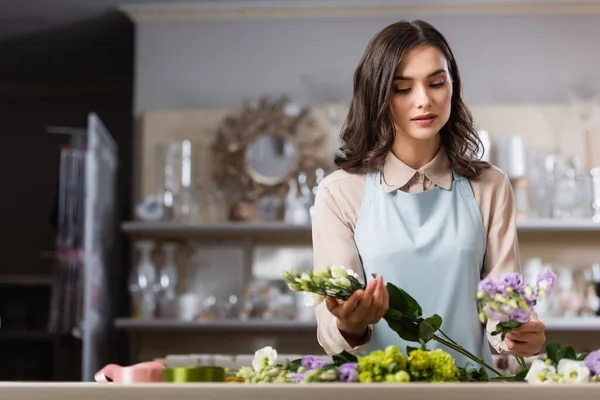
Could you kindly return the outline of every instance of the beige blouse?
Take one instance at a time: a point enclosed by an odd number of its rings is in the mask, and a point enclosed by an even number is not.
[[[340,265],[355,270],[359,276],[363,276],[362,267],[354,240],[354,232],[364,192],[366,179],[366,174],[352,174],[341,170],[337,170],[325,178],[319,185],[315,203],[312,226],[314,261],[314,270],[321,270],[331,265]],[[479,206],[484,227],[487,234],[487,247],[484,261],[482,277],[490,276],[495,277],[508,272],[521,272],[519,251],[516,228],[516,214],[512,189],[507,176],[499,168],[493,167],[482,172],[479,177],[470,181],[474,196]],[[401,190],[411,193],[418,193],[437,186],[449,190],[453,179],[447,154],[442,147],[434,159],[419,170],[415,170],[405,164],[390,152],[385,161],[382,173],[382,179],[385,192]],[[360,346],[352,348],[338,330],[335,318],[322,302],[315,310],[318,325],[317,338],[319,343],[329,355],[339,353],[344,350],[357,355],[368,342]],[[506,344],[500,341],[499,336],[491,336],[495,323],[489,320],[487,324],[488,339],[493,348],[500,353],[506,352]]]

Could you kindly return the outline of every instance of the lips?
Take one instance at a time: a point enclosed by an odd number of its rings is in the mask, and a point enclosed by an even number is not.
[[[434,122],[437,117],[437,115],[430,113],[426,114],[424,114],[411,119],[411,121],[420,127],[426,127],[430,125]]]
[[[411,119],[414,121],[423,120],[428,120],[433,119],[438,116],[432,113],[427,113],[429,114],[424,114]]]

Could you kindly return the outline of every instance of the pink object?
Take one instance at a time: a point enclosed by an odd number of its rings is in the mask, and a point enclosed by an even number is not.
[[[163,375],[162,371],[166,367],[162,364],[157,362],[145,362],[129,366],[122,366],[115,364],[108,364],[95,374],[95,382],[108,383],[109,379],[115,383],[122,383],[127,384],[132,383],[163,382]]]

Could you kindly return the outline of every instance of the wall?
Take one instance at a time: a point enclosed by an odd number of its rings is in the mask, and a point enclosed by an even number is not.
[[[590,50],[598,47],[597,40],[600,35],[600,13],[585,15],[545,15],[537,13],[518,15],[502,12],[465,15],[431,13],[422,15],[404,14],[400,6],[394,16],[381,18],[307,17],[218,19],[185,17],[139,19],[136,25],[136,63],[134,105],[136,117],[150,110],[205,109],[230,109],[239,107],[242,99],[255,98],[263,94],[288,94],[294,101],[309,105],[346,100],[351,92],[351,76],[367,42],[377,30],[398,19],[422,17],[433,23],[448,37],[458,60],[464,83],[464,94],[480,126],[490,132],[494,138],[510,133],[523,134],[528,145],[560,148],[568,154],[581,155],[583,147],[578,125],[571,109],[566,108],[570,98],[568,83],[579,79],[589,86],[600,62],[600,52]]]
[[[135,111],[137,115],[151,109],[212,108],[238,108],[241,99],[255,97],[264,93],[287,93],[297,101],[307,103],[323,101],[325,96],[308,89],[302,77],[312,77],[341,96],[350,92],[352,73],[369,39],[380,29],[398,18],[384,18],[378,19],[309,18],[277,20],[210,20],[142,21],[137,23]],[[426,18],[447,36],[458,60],[464,82],[464,94],[471,105],[553,104],[566,102],[568,98],[562,79],[581,78],[594,75],[600,62],[600,52],[596,51],[600,34],[600,15],[563,16],[553,15],[506,16],[502,15],[467,16],[453,15],[435,15]]]
[[[187,137],[209,142],[210,128],[224,111],[239,108],[242,99],[255,98],[264,94],[287,94],[298,103],[315,106],[347,100],[351,89],[351,76],[367,42],[377,30],[398,19],[423,17],[439,28],[449,39],[459,63],[464,83],[464,94],[480,126],[489,131],[495,140],[506,134],[515,133],[522,134],[528,147],[559,148],[568,155],[583,155],[583,144],[574,110],[570,106],[569,82],[580,80],[589,86],[600,62],[597,40],[600,35],[600,13],[581,14],[531,13],[520,15],[506,11],[478,14],[465,9],[465,14],[432,12],[417,14],[398,7],[386,16],[347,17],[342,11],[324,16],[292,17],[289,13],[280,18],[269,18],[265,15],[223,17],[218,13],[210,17],[186,16],[184,12],[148,14],[150,18],[140,18],[136,25],[135,113],[140,129],[138,140],[139,165],[144,173],[137,176],[139,194],[150,194],[153,189],[152,176],[153,143],[159,140]],[[524,258],[542,255],[561,262],[569,262],[573,244],[577,251],[576,263],[584,264],[599,259],[596,236],[581,234],[552,237],[529,234],[522,237],[522,251]],[[290,259],[310,260],[310,253],[294,258],[289,250],[281,250],[261,272],[265,277],[273,274]]]

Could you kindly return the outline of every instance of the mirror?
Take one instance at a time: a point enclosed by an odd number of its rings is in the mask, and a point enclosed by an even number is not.
[[[289,138],[284,138],[269,134],[262,134],[255,138],[249,145],[246,150],[246,167],[248,173],[256,182],[267,185],[274,185],[285,182],[293,171],[295,171],[298,165],[298,150],[293,141]]]
[[[328,134],[310,109],[295,106],[285,96],[274,100],[264,96],[257,101],[246,102],[243,109],[228,114],[219,125],[211,147],[213,160],[213,180],[222,191],[227,193],[231,220],[256,220],[260,214],[257,210],[264,201],[273,201],[273,204],[283,204],[288,193],[290,180],[295,179],[299,173],[317,168],[329,169],[331,156],[328,145]],[[278,212],[278,219],[283,214]]]

